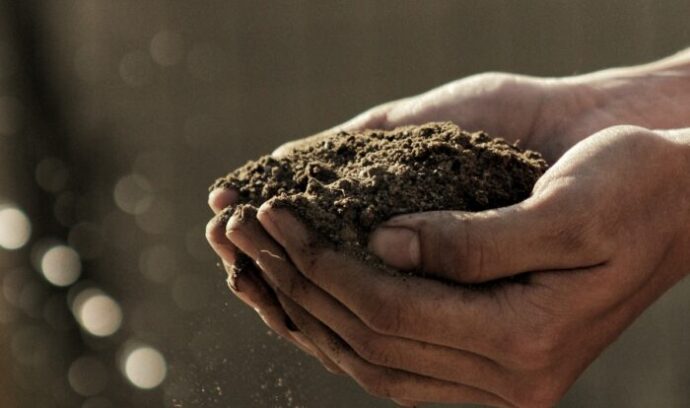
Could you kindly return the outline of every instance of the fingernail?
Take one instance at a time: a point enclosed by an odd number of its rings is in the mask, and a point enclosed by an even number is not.
[[[265,203],[260,207],[258,212],[257,217],[266,230],[276,232],[280,232],[280,230],[275,222],[271,213],[271,209],[270,205]]]
[[[208,203],[211,208],[214,212],[218,212],[230,205],[237,199],[237,192],[222,186],[218,186],[209,193],[208,199]]]
[[[407,228],[399,227],[384,227],[379,228],[371,235],[369,243],[369,249],[386,263],[396,268],[406,270],[413,269],[419,266],[421,254],[419,237],[416,231]]]

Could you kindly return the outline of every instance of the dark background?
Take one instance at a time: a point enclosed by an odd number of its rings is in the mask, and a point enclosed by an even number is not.
[[[417,93],[466,75],[495,70],[546,76],[561,76],[657,59],[690,45],[690,2],[682,0],[396,1],[274,1],[90,0],[20,1],[0,0],[0,203],[24,210],[33,228],[30,242],[19,250],[0,250],[0,407],[381,407],[393,404],[371,398],[346,379],[328,374],[319,365],[272,336],[254,314],[231,297],[202,232],[210,213],[206,205],[207,187],[215,178],[286,141],[330,127],[377,103]],[[657,303],[587,371],[562,402],[562,407],[681,407],[690,405],[690,282],[684,281]],[[81,290],[98,288],[116,300],[122,310],[123,324],[112,336],[95,337],[75,322],[70,309]],[[122,368],[129,350],[142,344],[155,348],[166,358],[166,380],[150,391],[131,386]],[[83,266],[79,281],[67,289],[49,284],[40,274],[40,256],[58,241],[79,251]]]

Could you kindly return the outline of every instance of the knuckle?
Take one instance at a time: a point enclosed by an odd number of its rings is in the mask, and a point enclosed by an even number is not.
[[[369,301],[363,308],[362,318],[365,324],[371,329],[378,333],[390,335],[399,334],[402,324],[401,320],[404,313],[400,310],[401,306],[396,302],[389,299],[381,299],[378,301]]]
[[[419,225],[422,245],[422,269],[429,272],[452,279],[456,278],[466,281],[475,281],[481,278],[485,266],[487,247],[484,237],[480,236],[472,220],[467,216],[448,213],[441,213],[432,220],[422,220]]]
[[[550,191],[542,197],[540,205],[546,219],[561,220],[552,224],[549,236],[549,243],[564,252],[574,254],[595,261],[600,261],[607,257],[612,251],[612,245],[615,232],[615,219],[608,216],[608,213],[594,214],[588,209],[592,206],[584,197],[580,198],[567,194],[559,194],[561,187],[552,188],[555,184],[568,182],[564,180],[555,180]],[[567,208],[568,219],[562,217],[565,210]]]
[[[462,239],[463,251],[462,258],[457,260],[458,264],[462,266],[462,275],[469,281],[478,281],[482,280],[489,254],[489,248],[491,241],[482,236],[475,230],[474,225],[469,219],[465,219],[462,224],[462,228],[459,229]]]
[[[351,344],[354,350],[361,358],[370,363],[382,366],[389,366],[392,360],[390,351],[379,336],[373,335],[365,335],[361,336],[358,336]]]
[[[390,398],[394,396],[393,387],[390,380],[383,370],[367,370],[368,372],[364,375],[360,377],[357,381],[364,389],[368,393],[379,398]]]
[[[324,252],[316,252],[312,247],[308,246],[300,253],[302,267],[300,269],[305,276],[312,278],[319,277],[321,270],[327,270],[333,266],[333,262]]]
[[[205,231],[205,235],[208,242],[215,243],[222,243],[225,237],[223,233],[223,229],[220,223],[214,218],[207,223]]]
[[[447,234],[446,242],[452,242],[454,247],[449,252],[454,255],[448,258],[453,263],[450,265],[442,265],[441,268],[446,271],[456,274],[460,279],[470,282],[481,280],[487,259],[487,249],[488,241],[477,232],[472,220],[468,217],[459,217],[455,222],[445,224],[452,227],[452,234]],[[442,259],[442,257],[437,257],[437,259]]]
[[[504,333],[496,345],[502,348],[505,352],[505,357],[515,369],[531,372],[547,369],[556,364],[562,356],[564,347],[569,337],[565,324],[561,322],[559,317],[549,312],[538,310],[528,319],[521,320]]]
[[[647,139],[653,132],[646,128],[638,126],[630,125],[617,125],[609,127],[606,131],[620,137],[628,139],[636,140],[640,140]]]
[[[304,282],[294,276],[290,274],[280,274],[274,274],[283,276],[275,276],[278,280],[278,286],[281,292],[296,301],[300,301],[304,298],[305,288]]]

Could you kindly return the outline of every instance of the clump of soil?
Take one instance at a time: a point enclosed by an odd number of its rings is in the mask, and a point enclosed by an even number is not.
[[[211,189],[221,186],[237,190],[239,195],[237,211],[245,212],[248,206],[257,207],[271,198],[276,198],[276,204],[290,209],[323,238],[323,243],[364,255],[368,236],[378,224],[396,215],[437,210],[479,211],[511,205],[528,197],[536,181],[546,170],[547,164],[538,153],[523,150],[500,139],[491,138],[484,132],[468,133],[449,122],[402,127],[390,131],[370,130],[337,133],[299,148],[282,158],[267,156],[251,161],[215,182]]]

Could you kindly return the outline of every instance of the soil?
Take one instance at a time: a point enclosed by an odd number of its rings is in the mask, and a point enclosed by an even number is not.
[[[402,127],[390,131],[368,130],[357,132],[341,132],[298,148],[285,157],[277,158],[266,156],[250,162],[217,180],[211,188],[224,187],[236,189],[239,193],[238,205],[234,210],[245,216],[248,210],[275,197],[275,204],[290,209],[321,236],[324,245],[331,245],[368,258],[366,248],[368,235],[383,221],[400,214],[440,210],[479,211],[506,206],[522,201],[529,196],[534,184],[548,166],[539,153],[525,150],[482,132],[469,133],[448,122]]]

